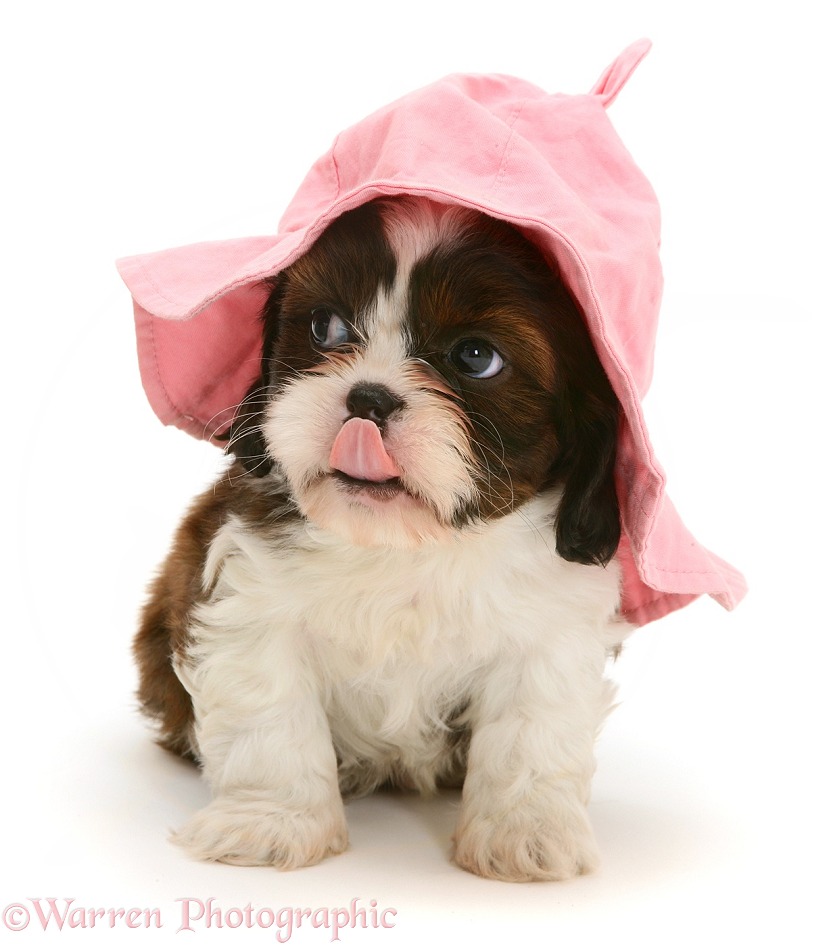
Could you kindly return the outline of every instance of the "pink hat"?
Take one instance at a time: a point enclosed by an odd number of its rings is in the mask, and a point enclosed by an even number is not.
[[[201,244],[119,260],[118,269],[133,295],[142,382],[159,419],[206,440],[227,428],[235,409],[259,371],[261,342],[259,312],[264,299],[260,283],[303,255],[335,217],[380,195],[412,194],[469,207],[512,223],[558,261],[563,277],[581,306],[600,359],[624,410],[616,468],[624,534],[618,554],[624,569],[623,615],[635,624],[647,624],[707,592],[728,609],[738,603],[746,589],[740,573],[695,542],[665,494],[665,475],[653,455],[640,404],[649,385],[662,284],[659,256],[659,209],[652,187],[632,161],[605,112],[651,45],[642,39],[623,51],[587,95],[549,94],[525,81],[502,75],[453,75],[400,99],[340,134],[330,151],[313,166],[281,220],[277,234]]]

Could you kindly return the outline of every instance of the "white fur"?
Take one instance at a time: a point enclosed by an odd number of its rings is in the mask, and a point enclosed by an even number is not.
[[[455,533],[451,540],[414,551],[356,547],[310,524],[299,525],[290,541],[278,549],[230,521],[213,542],[209,580],[215,590],[193,626],[194,644],[177,670],[195,703],[197,745],[217,800],[178,835],[181,842],[202,858],[296,866],[344,849],[346,834],[334,749],[341,756],[344,782],[351,783],[359,759],[372,770],[358,785],[368,791],[395,771],[420,790],[431,790],[442,763],[443,711],[469,700],[466,720],[474,732],[457,835],[456,861],[478,873],[505,879],[564,878],[591,868],[596,858],[585,810],[593,769],[593,737],[610,707],[611,689],[602,677],[606,657],[628,630],[615,616],[619,598],[617,567],[597,568],[566,563],[554,553],[550,517],[555,497],[541,497],[509,516]]]

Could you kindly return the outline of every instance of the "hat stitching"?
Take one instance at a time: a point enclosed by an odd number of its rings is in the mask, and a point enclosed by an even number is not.
[[[509,162],[517,143],[518,137],[515,131],[514,126],[520,115],[527,101],[527,98],[520,101],[516,106],[506,125],[509,131],[509,134],[506,140],[501,161],[496,175],[488,191],[483,195],[485,198],[495,194],[501,186],[504,180]]]

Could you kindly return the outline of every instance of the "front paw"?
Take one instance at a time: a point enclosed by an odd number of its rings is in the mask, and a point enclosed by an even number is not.
[[[198,859],[247,866],[272,866],[287,870],[315,864],[327,856],[340,853],[347,847],[348,839],[345,819],[340,798],[335,806],[317,806],[308,810],[294,810],[278,804],[265,793],[243,792],[218,797],[199,812],[171,839]]]
[[[592,871],[598,865],[598,855],[592,831],[584,807],[577,802],[558,802],[551,805],[536,805],[499,813],[473,813],[463,807],[458,828],[454,837],[455,847],[454,860],[460,867],[482,877],[512,882],[565,880]]]

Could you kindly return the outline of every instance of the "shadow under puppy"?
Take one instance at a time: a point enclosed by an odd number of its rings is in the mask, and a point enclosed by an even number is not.
[[[200,859],[291,868],[311,864],[348,846],[342,796],[392,784],[427,792],[439,785],[464,785],[453,859],[476,874],[508,880],[563,879],[590,870],[598,859],[587,814],[595,735],[610,706],[611,692],[602,670],[629,628],[620,618],[619,517],[613,475],[620,409],[573,300],[550,260],[512,226],[468,209],[407,197],[372,201],[337,218],[305,255],[267,283],[261,371],[228,432],[235,462],[190,509],[146,606],[136,643],[142,707],[159,723],[162,744],[201,763],[214,800],[176,834],[178,842]]]

